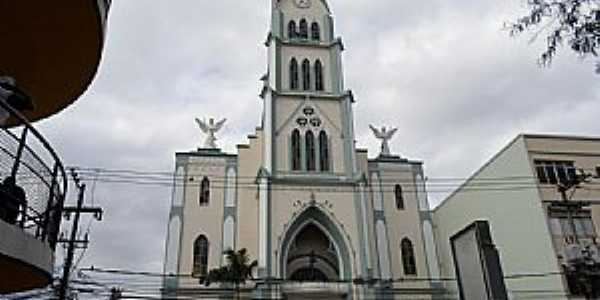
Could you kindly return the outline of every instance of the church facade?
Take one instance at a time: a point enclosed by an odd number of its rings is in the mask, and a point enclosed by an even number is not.
[[[211,270],[224,264],[223,252],[228,249],[247,249],[251,259],[259,261],[252,293],[256,299],[292,299],[312,293],[331,299],[392,298],[396,295],[411,293],[411,299],[429,299],[440,286],[433,282],[418,278],[439,278],[439,270],[425,185],[422,162],[406,159],[390,153],[386,143],[390,136],[383,138],[382,153],[371,159],[366,150],[355,148],[353,105],[355,101],[352,92],[345,87],[342,64],[343,42],[335,33],[331,11],[325,0],[273,0],[271,26],[266,43],[268,54],[268,71],[262,78],[261,102],[263,111],[261,123],[245,144],[237,145],[237,153],[226,153],[211,147],[176,154],[175,178],[166,249],[165,274],[190,275],[165,278],[164,291],[180,295],[213,294],[218,298],[220,291],[218,286],[201,286],[198,280]],[[369,282],[358,289],[358,282]]]

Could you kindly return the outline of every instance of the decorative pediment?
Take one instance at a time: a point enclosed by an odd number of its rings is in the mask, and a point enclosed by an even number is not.
[[[279,135],[281,131],[285,130],[287,127],[291,127],[301,129],[311,130],[320,129],[327,127],[337,130],[342,135],[342,129],[334,123],[324,110],[320,108],[318,104],[310,99],[310,97],[306,97],[304,101],[297,105],[293,112],[283,123],[280,127],[276,129],[275,134]]]

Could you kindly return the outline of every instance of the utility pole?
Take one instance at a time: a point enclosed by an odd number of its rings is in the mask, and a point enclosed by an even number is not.
[[[89,242],[87,233],[83,240],[77,240],[77,234],[81,213],[93,213],[95,218],[99,221],[101,220],[103,212],[101,208],[95,207],[83,207],[86,185],[81,183],[77,173],[71,168],[71,174],[78,190],[77,207],[64,207],[63,212],[69,217],[71,213],[75,213],[70,235],[70,239],[66,240],[61,238],[58,242],[67,244],[67,256],[65,259],[63,273],[59,288],[59,300],[66,300],[69,283],[69,279],[73,262],[74,254],[77,245],[81,244],[86,248]]]

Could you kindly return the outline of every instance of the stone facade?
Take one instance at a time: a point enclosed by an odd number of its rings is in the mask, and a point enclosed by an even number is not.
[[[341,39],[335,36],[333,20],[328,4],[323,0],[311,0],[307,5],[298,0],[273,0],[271,29],[266,42],[269,59],[261,93],[263,116],[261,125],[245,144],[237,146],[237,154],[228,154],[214,148],[176,154],[176,170],[165,263],[165,273],[190,274],[196,277],[178,277],[165,280],[165,291],[182,294],[213,293],[215,289],[199,285],[197,280],[208,270],[222,265],[224,250],[246,248],[251,258],[258,260],[257,279],[273,278],[283,280],[274,290],[261,289],[260,285],[252,292],[256,298],[293,298],[297,294],[315,293],[328,295],[334,298],[359,299],[377,295],[411,292],[427,299],[437,286],[427,281],[408,281],[391,283],[390,279],[438,276],[438,265],[431,228],[422,163],[395,156],[380,156],[370,160],[366,151],[354,148],[353,93],[344,88],[341,53],[344,49]],[[353,283],[357,279],[376,283],[357,289]],[[300,281],[322,282],[319,287],[306,283]],[[403,261],[402,245],[410,247],[410,254],[405,248]],[[210,182],[208,188],[202,186],[204,181]],[[207,189],[209,194],[208,199],[203,194]]]

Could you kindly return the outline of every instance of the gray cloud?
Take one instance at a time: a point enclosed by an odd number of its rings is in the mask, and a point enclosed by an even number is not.
[[[528,44],[528,35],[513,40],[501,29],[503,22],[516,16],[520,1],[401,1],[335,0],[330,3],[336,17],[337,33],[343,37],[347,50],[344,55],[347,87],[353,89],[357,98],[355,117],[358,144],[376,154],[378,145],[368,131],[368,123],[394,125],[401,129],[391,148],[406,157],[424,160],[428,177],[466,177],[519,132],[553,132],[598,135],[597,113],[600,109],[600,90],[590,60],[582,61],[567,52],[562,52],[551,69],[539,69],[535,63],[544,41]],[[113,1],[105,53],[97,78],[85,95],[65,111],[38,124],[68,165],[95,166],[118,169],[173,170],[174,152],[191,150],[198,146],[201,137],[193,121],[194,116],[224,116],[230,120],[220,142],[226,150],[233,151],[259,123],[261,104],[257,96],[260,88],[259,78],[266,71],[266,52],[263,43],[268,27],[268,1]],[[106,219],[92,228],[93,243],[81,264],[140,270],[161,271],[171,188],[111,184],[98,182],[93,196],[107,211]],[[432,194],[433,203],[439,202],[444,195]]]

